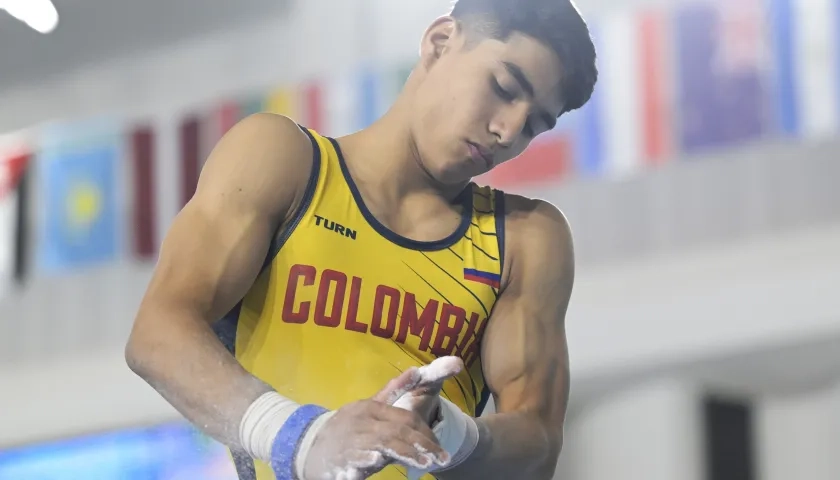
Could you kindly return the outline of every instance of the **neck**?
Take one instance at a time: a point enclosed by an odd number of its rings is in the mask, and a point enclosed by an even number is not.
[[[446,185],[434,178],[425,168],[411,131],[408,119],[411,111],[411,104],[408,92],[404,91],[394,103],[387,113],[367,128],[339,140],[346,159],[357,179],[382,193],[384,197],[396,202],[407,197],[435,195],[451,201],[466,187],[466,182],[455,185]]]

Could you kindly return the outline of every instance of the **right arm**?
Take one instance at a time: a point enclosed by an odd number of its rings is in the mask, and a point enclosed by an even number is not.
[[[226,446],[270,463],[278,478],[291,478],[293,469],[300,478],[323,478],[338,470],[369,475],[396,461],[419,465],[446,463],[446,457],[428,425],[415,413],[388,405],[407,390],[422,384],[415,369],[409,369],[386,385],[375,397],[348,404],[333,412],[301,406],[275,392],[271,387],[247,372],[220,342],[210,325],[233,308],[253,284],[261,269],[277,228],[290,218],[300,204],[312,167],[312,145],[306,134],[287,118],[260,113],[238,123],[216,146],[205,164],[195,195],[178,215],[162,245],[159,261],[139,309],[124,353],[131,369],[150,384],[191,423]]]
[[[162,245],[158,263],[137,314],[125,352],[129,367],[151,385],[186,418],[211,436],[230,447],[239,448],[239,426],[243,415],[251,403],[272,388],[243,369],[212,332],[211,324],[230,310],[245,294],[259,274],[275,231],[294,211],[299,204],[312,168],[312,146],[307,136],[289,118],[259,113],[244,120],[226,134],[207,159],[194,196],[177,216]]]

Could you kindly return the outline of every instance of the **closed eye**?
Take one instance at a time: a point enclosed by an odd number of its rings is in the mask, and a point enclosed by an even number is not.
[[[498,82],[495,78],[491,78],[491,84],[494,91],[499,97],[506,101],[511,101],[515,99],[515,95],[512,93],[504,89]]]

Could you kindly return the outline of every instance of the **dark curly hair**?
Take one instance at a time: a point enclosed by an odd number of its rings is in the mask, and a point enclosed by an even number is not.
[[[565,103],[563,113],[580,108],[590,99],[597,81],[596,52],[587,24],[571,0],[456,0],[450,14],[461,23],[468,34],[503,40],[516,32],[529,36],[548,45],[558,56],[564,70],[564,75],[560,82],[561,93]]]

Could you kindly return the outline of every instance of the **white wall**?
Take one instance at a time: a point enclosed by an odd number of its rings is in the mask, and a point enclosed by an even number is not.
[[[760,479],[765,480],[807,479],[812,480],[835,480],[840,478],[840,382],[833,386],[814,391],[766,398],[757,403],[756,427]]]
[[[561,466],[555,478],[566,480],[700,480],[704,479],[703,460],[703,437],[699,390],[692,384],[672,379],[660,379],[627,388],[590,403],[567,422],[566,433],[567,441],[562,454]]]

